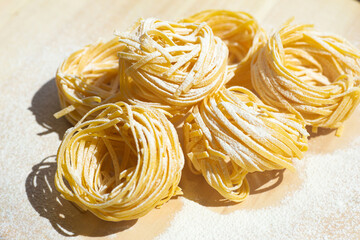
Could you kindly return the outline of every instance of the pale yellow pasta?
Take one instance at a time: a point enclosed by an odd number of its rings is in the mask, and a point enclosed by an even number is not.
[[[102,104],[119,101],[119,81],[117,77],[119,67],[117,53],[123,49],[123,44],[119,43],[117,37],[107,42],[100,42],[88,45],[72,54],[62,63],[57,72],[56,77],[56,82],[62,110],[54,115],[57,118],[64,116],[74,125],[91,109]]]
[[[360,82],[360,51],[345,40],[336,36],[315,31],[311,25],[291,25],[287,24],[278,31],[274,33],[265,46],[261,49],[253,60],[252,67],[252,84],[262,100],[266,103],[304,118],[307,124],[312,125],[314,129],[321,127],[338,129],[337,136],[341,133],[343,123],[351,114],[359,103],[360,90],[358,86]]]
[[[184,113],[192,106],[224,85],[229,75],[227,69],[228,49],[221,39],[215,36],[210,27],[205,24],[187,23],[178,23],[158,20],[153,18],[138,21],[131,32],[119,33],[119,41],[125,44],[126,48],[119,54],[120,91],[124,100],[133,104],[142,104],[164,110],[174,115]]]
[[[226,44],[229,50],[229,58],[228,62],[232,67],[236,68],[235,77],[231,83],[231,84],[240,85],[249,88],[251,87],[251,82],[250,65],[253,56],[258,49],[265,44],[267,37],[265,32],[259,25],[253,16],[245,12],[224,10],[204,10],[180,21],[183,22],[194,22],[198,23],[205,22],[210,26],[216,36],[220,37]]]
[[[162,205],[173,196],[181,194],[181,190],[178,186],[184,162],[184,158],[175,128],[162,113],[156,110],[142,106],[132,106],[122,102],[114,104],[105,104],[91,110],[73,127],[67,131],[59,148],[57,156],[57,170],[55,178],[55,184],[58,191],[67,199],[73,202],[83,209],[88,210],[100,218],[109,221],[117,221],[135,219],[143,216],[151,210]]]
[[[232,87],[228,89],[223,89],[215,94],[204,99],[200,104],[196,105],[184,124],[184,133],[185,153],[194,172],[202,174],[208,183],[227,199],[237,202],[243,201],[248,194],[249,188],[245,176],[249,172],[288,168],[293,169],[292,158],[302,158],[303,152],[307,150],[307,133],[304,122],[291,114],[282,113],[262,103],[255,95],[245,88],[237,87]]]

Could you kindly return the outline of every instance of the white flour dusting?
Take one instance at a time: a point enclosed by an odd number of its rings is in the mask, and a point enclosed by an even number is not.
[[[296,163],[302,183],[298,190],[288,195],[276,206],[253,210],[238,210],[227,215],[218,214],[194,202],[184,198],[184,207],[175,217],[167,231],[159,236],[157,240],[168,239],[360,239],[360,233],[360,152],[360,136],[347,148],[328,154],[307,154],[303,160]]]

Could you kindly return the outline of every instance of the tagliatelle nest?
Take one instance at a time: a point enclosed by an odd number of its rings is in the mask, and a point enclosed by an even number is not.
[[[182,193],[178,185],[184,163],[184,158],[175,128],[161,112],[140,106],[133,106],[120,102],[115,104],[105,104],[91,110],[72,128],[67,131],[59,148],[57,156],[58,165],[55,180],[56,188],[65,198],[75,203],[84,210],[88,210],[100,218],[109,221],[116,221],[136,219],[144,215],[154,208],[160,206],[174,196]],[[85,120],[93,115],[97,116],[92,120]]]
[[[306,123],[313,126],[315,131],[317,127],[339,128],[337,135],[341,134],[342,124],[351,114],[359,103],[360,91],[358,86],[360,82],[360,51],[342,38],[327,34],[316,32],[311,25],[291,25],[287,24],[270,38],[265,47],[262,48],[254,59],[252,66],[252,83],[260,98],[266,103],[304,118]]]
[[[204,10],[180,21],[190,23],[194,22],[198,23],[205,22],[210,26],[214,33],[214,35],[220,37],[226,44],[229,50],[229,60],[228,62],[231,67],[236,69],[235,78],[232,84],[239,85],[249,88],[251,87],[251,65],[252,57],[261,46],[265,45],[267,38],[265,31],[259,25],[253,16],[245,12],[224,10]]]
[[[127,46],[119,55],[120,91],[124,100],[133,104],[141,104],[164,110],[172,114],[181,114],[208,95],[222,87],[231,75],[227,68],[228,50],[223,41],[214,35],[210,27],[203,23],[199,24],[193,23],[176,23],[149,18],[138,22],[134,27],[133,31],[125,33],[119,33],[119,41]]]
[[[307,150],[307,133],[303,121],[291,114],[281,113],[277,110],[264,104],[252,93],[244,88],[233,87],[228,89],[223,89],[215,94],[206,98],[199,104],[195,106],[191,114],[184,123],[184,135],[185,151],[193,171],[202,174],[208,183],[226,198],[236,202],[244,200],[248,194],[249,189],[245,177],[248,172],[287,168],[293,169],[292,158],[302,158],[303,152]]]
[[[117,37],[107,42],[100,42],[88,45],[72,54],[62,63],[57,72],[56,77],[56,81],[61,107],[63,109],[54,115],[57,118],[64,116],[74,125],[91,109],[105,103],[110,103],[119,101],[119,81],[117,77],[119,67],[117,53],[123,49],[123,44],[119,43]]]

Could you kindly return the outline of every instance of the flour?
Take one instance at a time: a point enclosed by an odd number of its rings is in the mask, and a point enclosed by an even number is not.
[[[302,161],[296,161],[296,167],[302,181],[301,186],[294,192],[290,193],[276,206],[253,210],[238,210],[227,215],[221,215],[185,198],[183,209],[177,213],[168,230],[157,238],[158,240],[167,239],[360,239],[360,233],[360,152],[360,138],[357,138],[351,145],[344,149],[335,151],[330,154],[307,154]]]

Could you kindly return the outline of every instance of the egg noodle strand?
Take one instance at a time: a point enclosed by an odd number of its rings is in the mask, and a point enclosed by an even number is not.
[[[75,203],[83,209],[88,210],[100,218],[109,221],[117,221],[135,219],[144,215],[154,208],[160,206],[173,196],[181,194],[181,190],[178,186],[184,162],[184,158],[175,128],[161,112],[141,106],[132,106],[122,102],[114,104],[105,104],[91,110],[72,128],[67,131],[59,148],[57,156],[58,165],[55,180],[56,189],[67,199]],[[86,120],[94,114],[97,116],[92,120]]]

